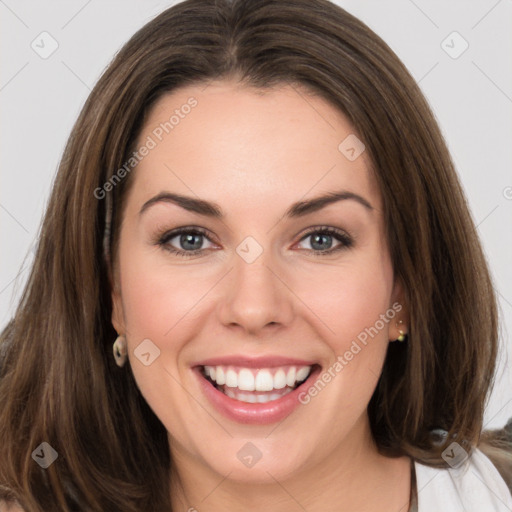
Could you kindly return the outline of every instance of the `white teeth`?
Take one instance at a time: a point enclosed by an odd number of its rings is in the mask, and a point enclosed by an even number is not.
[[[226,380],[226,378],[224,370],[221,366],[217,366],[219,367],[216,367],[216,378],[211,380],[215,380],[219,386],[225,384]]]
[[[293,390],[290,388],[286,389],[279,393],[265,394],[248,393],[244,393],[240,392],[235,389],[226,387],[223,392],[230,398],[249,403],[265,403],[273,401],[278,399],[284,396]]]
[[[307,378],[310,372],[311,368],[309,367],[301,367],[297,372],[296,377],[296,381],[302,381]]]
[[[255,403],[258,401],[258,397],[254,394],[248,393],[240,393],[231,388],[226,388],[225,393],[228,397],[245,402],[250,403]]]
[[[294,366],[275,368],[256,369],[242,368],[237,370],[233,367],[217,366],[204,366],[204,373],[219,386],[225,385],[226,388],[237,388],[241,391],[255,391],[266,392],[274,390],[280,390],[288,387],[293,388],[297,383],[305,380],[309,376],[312,366],[304,366],[298,367]]]
[[[225,383],[227,387],[237,387],[238,381],[238,377],[236,372],[232,369],[228,369],[226,373],[226,381]]]
[[[285,387],[287,383],[286,382],[286,377],[285,372],[281,369],[279,369],[274,376],[274,389],[281,389]]]
[[[273,388],[273,378],[269,370],[261,370],[257,372],[255,380],[255,388],[259,391],[271,391]]]
[[[295,367],[291,367],[288,372],[287,375],[286,384],[289,386],[294,386],[294,385],[296,381],[296,369]]]
[[[254,391],[255,387],[255,379],[252,373],[249,369],[242,369],[238,374],[238,389],[248,391]]]

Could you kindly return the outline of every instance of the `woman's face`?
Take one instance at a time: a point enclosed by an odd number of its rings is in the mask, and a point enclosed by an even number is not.
[[[398,338],[397,320],[405,319],[400,286],[394,286],[393,271],[385,238],[381,199],[364,150],[347,118],[325,101],[297,87],[285,86],[264,92],[225,82],[214,82],[207,86],[187,86],[161,98],[150,112],[138,140],[138,161],[123,215],[117,264],[118,291],[113,292],[115,329],[127,337],[130,365],[143,396],[168,431],[172,456],[179,467],[228,475],[241,481],[272,481],[316,467],[327,467],[350,454],[363,453],[371,446],[366,408],[379,378],[389,340]],[[341,194],[336,201],[314,202],[315,198],[333,193]]]

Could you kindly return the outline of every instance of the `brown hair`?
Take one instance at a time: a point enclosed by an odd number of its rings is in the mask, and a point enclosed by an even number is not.
[[[496,303],[490,276],[471,216],[447,149],[429,106],[408,71],[388,46],[362,22],[327,0],[187,0],[163,12],[140,30],[123,47],[93,89],[73,129],[65,149],[42,226],[35,261],[15,315],[1,335],[0,428],[0,482],[4,497],[15,497],[30,511],[79,510],[140,511],[170,510],[169,478],[172,468],[165,429],[141,396],[129,366],[121,369],[114,364],[111,345],[117,334],[111,325],[110,270],[101,252],[107,204],[94,194],[128,160],[148,110],[162,94],[186,85],[234,77],[246,85],[264,89],[283,84],[297,85],[327,100],[346,115],[366,146],[383,199],[385,224],[395,275],[405,287],[410,314],[408,342],[390,344],[382,374],[368,407],[372,432],[380,449],[392,455],[407,455],[423,463],[445,468],[441,450],[454,438],[470,447],[479,443],[485,403],[493,383],[498,338]],[[113,208],[113,262],[124,198],[132,179],[131,173],[110,191]],[[44,440],[57,450],[59,458],[45,470],[33,462],[31,452]],[[428,432],[435,427],[449,431],[445,445],[433,445]]]

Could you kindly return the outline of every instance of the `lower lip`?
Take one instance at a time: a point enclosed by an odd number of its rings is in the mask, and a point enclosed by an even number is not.
[[[295,389],[284,396],[278,399],[265,403],[248,403],[233,399],[229,397],[220,391],[203,376],[200,368],[195,368],[194,370],[199,379],[203,392],[216,409],[233,421],[246,424],[271,424],[282,420],[294,411],[301,403],[298,399],[299,394],[309,386],[320,372],[322,368],[318,367],[313,370],[308,379]]]

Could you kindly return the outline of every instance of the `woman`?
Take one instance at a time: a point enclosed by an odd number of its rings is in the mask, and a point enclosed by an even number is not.
[[[16,315],[1,335],[0,429],[4,447],[0,467],[4,506],[32,511],[325,510],[407,510],[510,510],[511,460],[509,431],[481,435],[484,404],[492,385],[497,351],[496,302],[485,259],[450,157],[428,105],[403,65],[382,40],[346,11],[326,1],[220,1],[188,0],[167,10],[136,33],[115,58],[90,95],[68,141],[48,207],[33,268]]]

